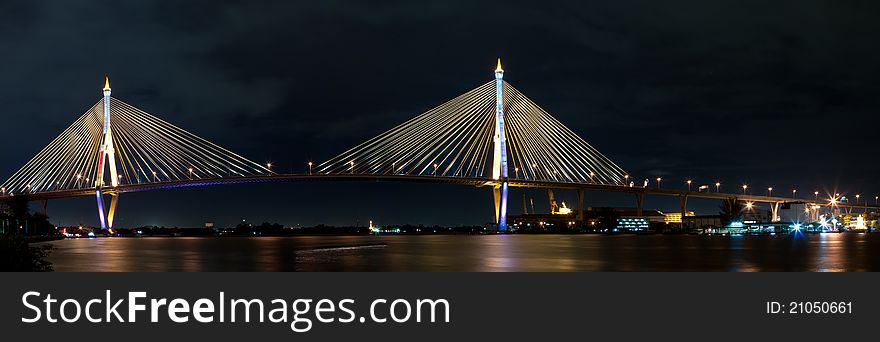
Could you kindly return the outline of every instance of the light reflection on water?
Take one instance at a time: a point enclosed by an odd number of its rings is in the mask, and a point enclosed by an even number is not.
[[[57,271],[389,271],[746,271],[880,271],[880,234],[810,234],[793,236],[743,236],[653,235],[647,236],[611,235],[486,235],[358,236],[248,237],[107,238],[63,240],[51,242],[56,248],[50,258]]]

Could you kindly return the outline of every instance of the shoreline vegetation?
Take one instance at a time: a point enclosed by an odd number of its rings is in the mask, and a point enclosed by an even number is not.
[[[33,237],[26,236],[19,234],[5,234],[0,237],[0,266],[0,270],[8,272],[42,272],[53,271],[52,263],[46,259],[55,247],[51,244],[41,244],[37,246],[31,246],[31,243],[60,239],[60,236],[56,237],[39,236]]]

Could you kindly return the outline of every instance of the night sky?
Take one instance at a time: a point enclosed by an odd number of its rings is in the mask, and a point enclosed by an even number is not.
[[[536,1],[525,3],[478,1],[453,2],[239,1],[222,4],[217,1],[47,1],[5,0],[0,3],[0,128],[0,178],[7,178],[101,97],[102,76],[109,73],[114,96],[257,162],[271,161],[276,172],[305,172],[307,160],[323,161],[428,109],[492,79],[495,57],[503,58],[506,79],[638,179],[664,177],[663,186],[682,187],[689,177],[701,184],[722,180],[722,190],[736,191],[745,182],[762,194],[772,185],[776,194],[836,191],[871,198],[880,193],[878,143],[880,58],[878,6],[875,1]],[[380,223],[483,224],[493,220],[491,190],[461,186],[394,183],[285,183],[212,187],[127,194],[121,196],[118,225],[201,226],[206,220],[229,226],[241,221],[276,221],[286,225],[353,224],[373,219]],[[93,197],[49,201],[49,215],[59,224],[98,224]],[[589,194],[587,206],[633,206],[629,196]],[[693,200],[692,208],[704,213],[717,212],[718,202]],[[648,199],[647,206],[665,210],[677,208],[672,200]],[[511,194],[511,213],[521,213],[521,190]],[[548,207],[545,193],[529,190],[539,209]],[[575,193],[560,191],[557,195],[571,204]]]

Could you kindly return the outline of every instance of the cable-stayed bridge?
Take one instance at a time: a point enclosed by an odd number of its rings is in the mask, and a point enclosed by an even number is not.
[[[95,195],[101,228],[112,228],[120,193],[209,185],[274,182],[319,181],[392,181],[454,184],[491,188],[494,195],[494,213],[500,230],[505,230],[509,187],[575,189],[578,193],[578,219],[582,219],[584,192],[617,192],[634,194],[639,213],[646,195],[677,196],[685,213],[688,198],[746,199],[751,202],[769,202],[775,219],[780,203],[807,203],[814,206],[879,207],[866,204],[832,203],[828,201],[703,191],[687,191],[635,185],[627,172],[503,79],[504,72],[499,59],[494,80],[456,97],[318,165],[309,164],[308,173],[280,174],[271,171],[271,166],[254,162],[111,96],[109,78],[105,82],[102,98],[0,186],[0,202],[18,199],[36,200]]]

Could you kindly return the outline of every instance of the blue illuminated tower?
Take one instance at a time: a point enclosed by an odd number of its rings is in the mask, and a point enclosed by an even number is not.
[[[507,227],[506,225],[508,190],[508,177],[507,162],[506,139],[504,127],[503,102],[503,70],[499,58],[495,72],[496,94],[496,108],[495,123],[494,146],[493,173],[493,179],[501,181],[500,185],[496,185],[493,191],[494,192],[496,215],[496,221],[498,225],[499,231],[506,231]]]

